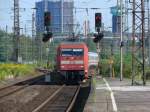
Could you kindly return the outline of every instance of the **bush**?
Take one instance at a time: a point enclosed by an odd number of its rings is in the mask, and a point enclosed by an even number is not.
[[[6,78],[6,77],[11,75],[15,77],[21,76],[22,75],[26,75],[30,74],[34,72],[34,66],[33,65],[21,64],[0,64],[0,79],[2,80]]]
[[[125,54],[123,58],[123,74],[125,78],[131,78],[132,64],[132,58],[130,54]],[[113,60],[113,64],[112,65],[114,69],[114,73],[115,77],[120,77],[120,54],[116,54],[115,56],[114,54]],[[101,71],[104,76],[109,76],[110,72],[110,67],[109,60],[111,59],[101,59]]]
[[[130,54],[125,54],[123,57],[123,74],[125,78],[131,78],[132,64],[132,58]],[[120,76],[120,54],[118,54],[114,56],[114,64],[115,74],[116,76]]]
[[[102,75],[108,77],[110,73],[110,66],[107,59],[101,59],[101,62],[100,71]]]
[[[148,67],[145,69],[146,79],[150,79],[150,67]]]

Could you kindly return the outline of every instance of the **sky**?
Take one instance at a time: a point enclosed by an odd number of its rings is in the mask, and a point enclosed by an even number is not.
[[[75,22],[78,22],[82,28],[84,20],[87,19],[90,21],[90,28],[93,32],[94,28],[94,23],[95,12],[101,12],[102,14],[103,22],[105,26],[105,28],[111,27],[112,16],[110,13],[110,7],[115,6],[116,4],[116,0],[74,0],[74,6],[77,8],[99,8],[101,9],[95,10],[88,9],[88,14],[85,9],[80,10],[78,9],[76,11],[76,13],[74,17]],[[11,32],[12,32],[13,22],[13,0],[0,0],[0,28],[4,30],[6,26],[7,24],[8,26],[8,31]],[[35,7],[35,2],[40,1],[42,0],[20,0],[20,27],[23,28],[24,28],[26,24],[27,28],[27,33],[31,33],[31,22],[32,16],[31,16],[33,11],[31,8]]]

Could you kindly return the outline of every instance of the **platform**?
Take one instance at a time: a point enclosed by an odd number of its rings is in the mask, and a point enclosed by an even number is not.
[[[131,80],[124,79],[121,83],[119,79],[107,78],[93,78],[92,86],[91,90],[90,95],[84,109],[84,112],[150,112],[150,87],[149,83],[147,86],[131,86]]]

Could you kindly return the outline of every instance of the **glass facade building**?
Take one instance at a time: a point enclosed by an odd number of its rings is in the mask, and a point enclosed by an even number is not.
[[[73,32],[73,12],[74,4],[73,0],[63,0],[63,3],[62,0],[48,0],[47,10],[51,12],[51,29],[53,33],[68,33]],[[45,8],[45,4],[44,0],[37,2],[36,3],[36,29],[37,33],[41,33],[44,32],[44,16]]]

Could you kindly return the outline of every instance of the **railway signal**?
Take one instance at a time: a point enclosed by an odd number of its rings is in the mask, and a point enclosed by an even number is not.
[[[44,32],[42,41],[45,42],[49,41],[50,37],[51,39],[53,34],[51,33],[53,32],[47,32],[49,33],[45,33]]]
[[[51,13],[49,12],[45,12],[44,15],[44,26],[50,26],[51,24]]]
[[[45,34],[44,32],[42,41],[45,42],[49,41],[50,37],[51,39],[53,34],[52,33],[51,31],[50,33],[51,19],[51,13],[49,11],[45,11],[47,12],[44,12],[44,20]]]
[[[96,29],[101,27],[102,23],[102,16],[101,15],[103,14],[99,13],[95,13],[95,27]]]
[[[99,34],[94,34],[94,37],[96,37],[92,40],[96,43],[98,43],[104,36],[104,34],[102,33],[97,33]]]

